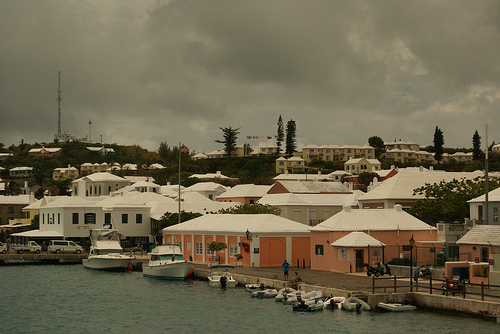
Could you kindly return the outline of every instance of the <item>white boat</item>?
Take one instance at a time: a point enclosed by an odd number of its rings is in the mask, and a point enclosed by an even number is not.
[[[267,289],[263,290],[260,290],[252,292],[251,295],[252,297],[261,298],[274,298],[277,296],[278,292],[276,289]]]
[[[165,279],[183,279],[189,276],[193,269],[193,266],[191,262],[185,260],[181,250],[180,246],[172,244],[165,245],[160,245],[154,248],[149,255],[149,262],[142,267],[143,275],[153,277]]]
[[[371,308],[367,303],[360,299],[356,297],[350,297],[346,299],[341,303],[343,309],[349,311],[357,311],[364,310],[368,311],[372,309]]]
[[[406,311],[411,311],[416,309],[416,306],[407,304],[393,303],[379,303],[377,306],[377,308],[385,309],[386,310],[395,312]]]
[[[226,277],[226,287],[235,287],[238,283],[232,276],[232,275],[229,271],[229,269],[234,269],[234,266],[230,265],[212,265],[211,267],[211,271],[208,277],[209,285],[212,286],[216,287],[220,287],[221,285],[220,281],[222,277]]]
[[[342,304],[345,300],[347,298],[343,297],[330,297],[324,301],[324,308],[327,309],[338,309],[342,308]]]
[[[93,229],[90,231],[91,245],[88,258],[82,260],[83,266],[86,268],[100,270],[125,270],[127,267],[135,257],[129,255],[125,255],[119,241],[120,237],[117,230],[104,228],[102,229]]]

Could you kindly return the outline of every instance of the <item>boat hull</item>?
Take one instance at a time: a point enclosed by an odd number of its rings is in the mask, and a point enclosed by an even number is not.
[[[397,312],[408,311],[412,311],[416,309],[416,306],[404,304],[392,303],[379,303],[376,308],[380,308],[388,311]]]
[[[143,275],[162,279],[184,279],[189,276],[193,269],[192,263],[188,262],[174,262],[176,263],[171,263],[156,265],[151,265],[147,264],[142,266]]]
[[[82,262],[84,267],[89,269],[100,270],[116,271],[125,270],[134,258],[132,257],[127,257],[123,256],[121,257],[90,257],[87,259],[83,259]]]

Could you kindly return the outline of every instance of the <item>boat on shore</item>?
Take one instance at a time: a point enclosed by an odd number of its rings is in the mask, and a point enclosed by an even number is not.
[[[102,229],[92,229],[90,232],[91,245],[88,258],[82,260],[83,266],[89,269],[115,271],[125,270],[135,257],[125,254],[120,244],[120,236],[117,230],[104,228]]]
[[[142,269],[144,277],[145,276],[153,277],[163,279],[184,279],[189,276],[193,269],[192,262],[186,261],[179,245],[167,244],[156,246],[149,255],[149,260],[147,264],[143,264]]]

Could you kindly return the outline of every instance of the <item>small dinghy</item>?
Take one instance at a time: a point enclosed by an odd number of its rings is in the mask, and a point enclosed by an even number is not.
[[[342,302],[344,302],[346,298],[344,297],[329,297],[331,298],[327,298],[324,302],[324,308],[327,309],[332,309],[332,310],[336,309],[340,309],[342,306]]]
[[[252,292],[251,295],[252,297],[261,298],[274,298],[277,296],[278,292],[276,289],[267,289],[263,290],[260,290]]]
[[[275,297],[275,301],[278,302],[283,302],[287,300],[288,299],[287,295],[291,293],[295,293],[296,291],[295,289],[291,288],[283,288],[279,290],[277,296]]]
[[[343,302],[342,303],[342,308],[347,311],[357,311],[364,310],[368,311],[372,309],[371,308],[367,303],[360,299],[356,297],[349,297]]]
[[[246,284],[245,287],[246,291],[251,292],[257,291],[258,290],[262,290],[266,289],[264,284],[262,283],[255,283],[253,284]]]
[[[412,311],[416,309],[416,306],[407,304],[393,303],[379,303],[376,308],[380,308],[389,311],[395,312],[408,311]]]
[[[303,300],[299,303],[292,305],[292,309],[295,311],[303,311],[312,312],[318,310],[322,310],[324,307],[324,302],[321,297],[318,299],[313,299]]]
[[[322,298],[323,296],[322,291],[320,290],[314,290],[316,291],[312,291],[305,293],[297,294],[302,291],[297,291],[297,293],[295,297],[293,296],[287,299],[287,304],[294,304],[298,303],[302,300],[313,299]]]

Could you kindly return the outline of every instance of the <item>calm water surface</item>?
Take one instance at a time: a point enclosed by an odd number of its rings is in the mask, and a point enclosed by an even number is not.
[[[293,313],[291,306],[277,303],[272,299],[254,299],[242,288],[225,290],[209,287],[207,281],[165,281],[143,277],[141,272],[123,273],[111,273],[88,270],[79,265],[0,266],[0,333],[218,333],[406,333],[500,333],[500,325],[480,319],[421,311],[402,313],[379,312],[375,311],[358,313],[326,310],[313,313]]]

